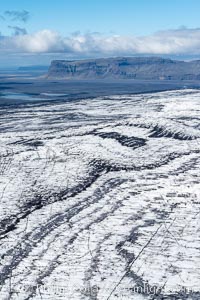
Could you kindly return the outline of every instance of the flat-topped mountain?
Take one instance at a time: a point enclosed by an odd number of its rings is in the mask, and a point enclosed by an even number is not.
[[[188,62],[175,60],[156,57],[119,57],[117,58],[102,58],[98,59],[76,60],[54,60],[52,62],[47,75],[48,78],[67,79],[87,80],[98,79],[128,79],[151,80],[200,80],[200,60],[197,60]]]

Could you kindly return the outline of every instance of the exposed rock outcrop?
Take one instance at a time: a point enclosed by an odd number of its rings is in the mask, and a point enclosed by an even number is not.
[[[118,58],[103,58],[99,59],[77,60],[70,61],[64,60],[56,60],[52,61],[47,77],[50,78],[77,79],[102,79],[106,78],[115,79],[128,79],[151,80],[200,80],[200,60],[187,62],[156,57],[120,57]]]

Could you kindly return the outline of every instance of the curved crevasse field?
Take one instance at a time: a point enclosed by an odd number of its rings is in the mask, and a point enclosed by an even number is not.
[[[38,299],[96,299],[100,300],[117,299],[199,299],[200,265],[200,143],[200,92],[196,90],[183,90],[141,95],[130,95],[106,97],[62,103],[32,104],[15,107],[0,108],[0,276],[0,299],[15,299],[19,300]]]

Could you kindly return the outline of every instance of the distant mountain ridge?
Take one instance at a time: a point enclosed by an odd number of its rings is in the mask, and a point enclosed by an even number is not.
[[[128,79],[151,80],[200,80],[200,60],[197,60],[188,62],[156,57],[118,57],[116,58],[102,58],[98,59],[76,60],[53,60],[49,69],[47,76],[47,78],[87,80],[100,79]]]
[[[18,71],[26,72],[29,71],[46,71],[44,72],[48,71],[48,66],[44,65],[32,65],[30,66],[20,66],[18,69]]]

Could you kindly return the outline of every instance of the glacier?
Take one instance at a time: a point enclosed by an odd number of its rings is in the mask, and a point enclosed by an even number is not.
[[[145,94],[104,96],[95,98],[53,103],[34,103],[0,107],[0,284],[0,299],[26,300],[31,299],[70,299],[74,300],[91,299],[105,300],[112,299],[199,299],[200,265],[200,143],[200,91],[196,89],[186,89]]]

